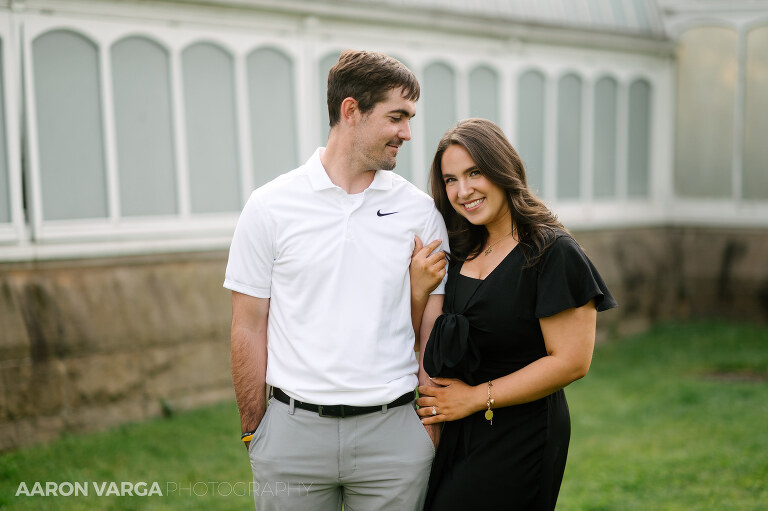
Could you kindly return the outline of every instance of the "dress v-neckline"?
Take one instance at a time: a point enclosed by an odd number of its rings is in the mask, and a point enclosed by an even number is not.
[[[465,311],[469,309],[475,297],[483,286],[485,282],[491,278],[497,270],[500,267],[515,253],[520,243],[517,243],[502,259],[483,279],[479,279],[462,274],[461,269],[463,268],[464,262],[463,261],[457,273],[457,276],[480,282],[466,301],[462,310]],[[455,293],[451,300],[453,309],[456,310]]]
[[[519,241],[499,262],[484,278],[477,278],[466,275],[461,272],[466,261],[463,261],[461,266],[458,272],[461,276],[483,282],[491,277],[502,264],[516,251],[520,244]]]

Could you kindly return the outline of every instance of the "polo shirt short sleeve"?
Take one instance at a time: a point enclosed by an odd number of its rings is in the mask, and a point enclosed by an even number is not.
[[[275,227],[274,222],[260,195],[264,195],[267,190],[261,189],[253,192],[250,200],[246,203],[234,233],[225,278],[225,287],[231,290],[259,298],[270,298],[272,270],[275,258],[274,244],[275,236]]]

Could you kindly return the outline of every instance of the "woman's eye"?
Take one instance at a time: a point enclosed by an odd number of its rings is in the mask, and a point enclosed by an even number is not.
[[[481,175],[481,172],[478,170],[474,170],[470,172],[470,176],[477,176]]]

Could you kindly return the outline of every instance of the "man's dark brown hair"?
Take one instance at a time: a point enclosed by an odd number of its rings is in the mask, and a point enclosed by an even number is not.
[[[338,62],[329,70],[327,86],[327,101],[329,113],[329,123],[332,128],[340,119],[340,106],[344,99],[351,97],[356,100],[362,113],[372,110],[377,103],[383,100],[389,91],[398,88],[403,88],[403,98],[416,102],[420,96],[420,86],[414,74],[401,62],[380,52],[346,50],[341,53]]]

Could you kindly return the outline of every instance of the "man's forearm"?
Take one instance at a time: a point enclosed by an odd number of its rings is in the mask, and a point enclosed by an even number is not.
[[[267,359],[266,338],[266,332],[260,332],[256,333],[245,330],[233,330],[231,336],[231,367],[235,393],[241,420],[242,432],[254,431],[264,415],[266,408],[266,363]]]

